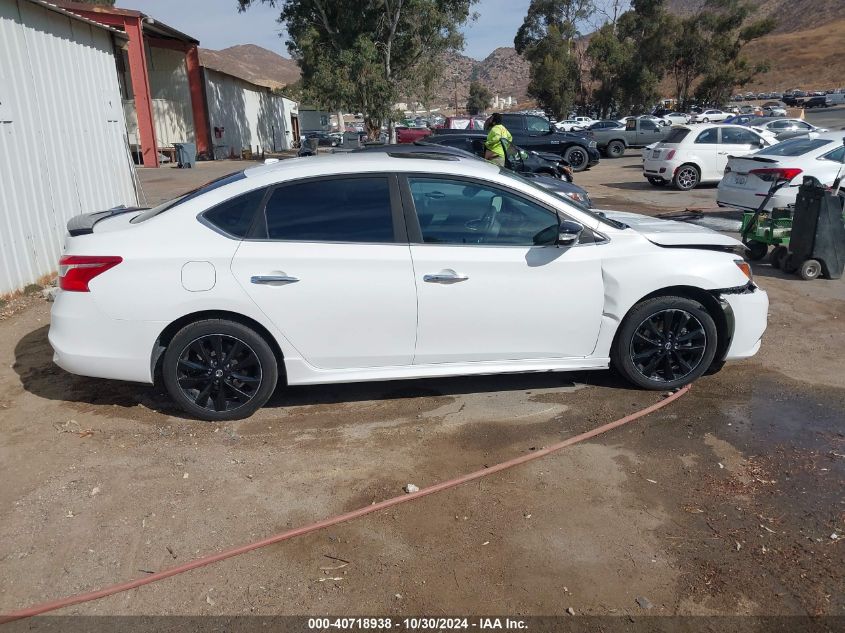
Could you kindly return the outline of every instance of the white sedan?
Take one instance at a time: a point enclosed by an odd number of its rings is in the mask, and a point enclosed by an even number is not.
[[[589,123],[584,122],[572,119],[569,119],[555,123],[555,127],[560,131],[573,131],[582,130],[586,128]]]
[[[663,141],[652,147],[649,153],[643,155],[643,175],[652,185],[661,186],[671,183],[679,190],[689,190],[703,183],[720,181],[730,156],[743,156],[777,143],[773,134],[760,132],[738,125],[710,125],[675,126]]]
[[[694,114],[691,119],[691,123],[701,123],[720,122],[732,116],[732,113],[716,109],[709,109],[700,113]]]
[[[724,177],[718,186],[717,205],[749,209],[755,209],[760,205],[776,180],[786,180],[788,184],[777,190],[766,205],[765,210],[784,208],[794,203],[804,176],[813,176],[826,186],[832,185],[838,175],[845,173],[845,131],[818,133],[812,137],[806,136],[793,138],[747,156],[732,158],[727,163]]]
[[[605,369],[611,365],[640,388],[667,390],[690,382],[727,360],[755,355],[766,326],[768,296],[753,283],[749,264],[735,254],[737,240],[700,227],[630,214],[598,214],[560,198],[513,173],[474,159],[384,153],[287,160],[238,172],[150,210],[119,208],[72,218],[60,267],[60,291],[53,306],[49,338],[56,363],[70,373],[150,384],[161,379],[175,402],[191,416],[214,421],[248,417],[267,401],[277,386],[521,372]]]

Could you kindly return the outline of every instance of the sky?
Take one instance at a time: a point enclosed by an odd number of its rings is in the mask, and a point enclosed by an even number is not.
[[[244,14],[237,14],[237,0],[117,0],[116,6],[140,11],[200,40],[203,48],[220,49],[239,44],[256,44],[288,57],[283,38],[278,37],[281,27],[276,21],[280,10],[258,2]],[[530,0],[480,0],[473,8],[479,17],[464,28],[466,44],[463,53],[477,59],[483,59],[497,47],[513,46],[513,38],[526,13]]]

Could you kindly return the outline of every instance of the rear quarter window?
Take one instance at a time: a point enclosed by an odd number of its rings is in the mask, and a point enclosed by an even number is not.
[[[222,232],[230,236],[242,239],[248,235],[266,192],[266,188],[262,188],[235,197],[212,208],[202,214],[203,221]]]
[[[131,219],[131,223],[135,224],[144,222],[203,194],[226,185],[246,178],[244,171],[243,170],[227,175],[209,182],[172,200],[163,203],[147,210]]]
[[[684,128],[673,128],[669,134],[666,137],[663,142],[667,144],[676,144],[680,143],[687,137],[691,130]]]

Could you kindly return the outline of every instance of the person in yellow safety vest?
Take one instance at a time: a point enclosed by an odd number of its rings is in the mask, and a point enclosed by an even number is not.
[[[485,144],[485,154],[484,158],[501,167],[505,167],[505,150],[501,142],[503,138],[507,143],[512,143],[512,135],[502,123],[502,115],[499,113],[493,113],[484,126],[488,129],[488,135]]]

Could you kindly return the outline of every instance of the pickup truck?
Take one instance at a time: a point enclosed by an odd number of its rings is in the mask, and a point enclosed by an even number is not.
[[[511,113],[502,113],[503,124],[512,135],[513,144],[529,151],[554,153],[569,163],[573,171],[582,171],[598,163],[600,158],[595,142],[590,132],[559,132],[549,120],[541,116]],[[436,143],[435,137],[441,134],[455,134],[458,130],[449,130],[435,129],[431,141]]]
[[[663,140],[670,130],[672,126],[661,126],[649,119],[628,118],[624,128],[612,129],[598,129],[592,130],[598,147],[608,158],[619,158],[623,156],[626,148],[640,148]]]

